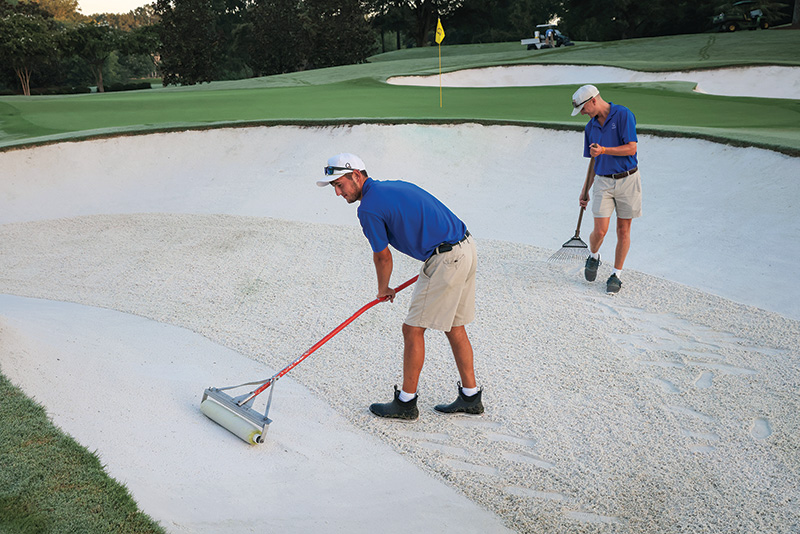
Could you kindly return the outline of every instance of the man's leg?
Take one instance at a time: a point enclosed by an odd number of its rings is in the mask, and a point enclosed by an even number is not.
[[[408,393],[412,394],[417,392],[418,383],[425,357],[425,345],[424,334],[426,329],[421,327],[410,326],[404,323],[402,329],[404,340],[403,384],[402,390]]]
[[[594,217],[594,228],[590,236],[590,248],[591,252],[596,253],[598,252],[602,244],[607,233],[610,222],[610,217]]]
[[[615,269],[622,270],[624,263],[630,247],[630,240],[632,219],[623,219],[617,218],[617,241],[614,265]]]
[[[467,334],[464,326],[458,326],[451,329],[446,335],[450,343],[460,376],[462,387],[467,388],[473,388],[477,387],[474,371],[474,358],[472,346]]]
[[[370,411],[379,417],[412,421],[418,419],[417,396],[404,400],[403,392],[416,395],[419,378],[424,361],[425,353],[425,345],[424,338],[425,328],[410,326],[404,323],[402,328],[404,340],[403,386],[401,391],[395,386],[394,400],[386,403],[375,403],[369,406]]]
[[[464,326],[452,327],[446,334],[451,346],[461,379],[460,383],[462,387],[458,390],[458,395],[455,401],[449,404],[436,405],[433,409],[439,412],[449,414],[459,413],[477,415],[484,413],[484,408],[482,402],[482,388],[467,396],[463,389],[477,389],[477,384],[475,380],[473,361],[473,350]]]
[[[600,265],[600,257],[598,253],[608,229],[610,218],[602,217],[594,217],[594,228],[590,236],[590,249],[591,255],[587,257],[584,272],[585,280],[592,282],[596,279],[598,269]]]

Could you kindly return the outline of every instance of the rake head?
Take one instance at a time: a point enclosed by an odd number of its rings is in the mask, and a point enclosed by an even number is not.
[[[561,249],[556,252],[548,259],[548,263],[578,263],[584,261],[589,254],[588,245],[578,237],[574,237],[563,244]]]

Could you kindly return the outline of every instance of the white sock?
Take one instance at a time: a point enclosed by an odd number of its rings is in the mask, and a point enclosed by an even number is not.
[[[598,252],[592,252],[591,251],[590,256],[597,260],[600,260],[600,253]]]
[[[398,399],[403,402],[408,402],[416,397],[416,392],[412,393],[408,393],[401,389],[399,394]]]
[[[622,269],[618,269],[614,268],[612,274],[613,275],[617,275],[618,279],[622,271]]]
[[[461,390],[464,396],[470,397],[473,396],[479,392],[479,388],[478,387],[470,388],[466,388],[462,387]]]

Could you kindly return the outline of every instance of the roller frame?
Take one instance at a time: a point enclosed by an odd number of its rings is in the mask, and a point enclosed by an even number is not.
[[[251,398],[246,404],[239,405],[240,401],[244,399],[249,395],[245,395],[235,398],[230,396],[219,388],[209,387],[204,392],[201,403],[209,398],[216,403],[238,417],[253,425],[258,429],[261,429],[261,435],[258,439],[258,443],[262,443],[268,427],[272,421],[268,416],[269,411],[272,399],[272,387],[270,393],[264,415],[252,408],[254,399]]]

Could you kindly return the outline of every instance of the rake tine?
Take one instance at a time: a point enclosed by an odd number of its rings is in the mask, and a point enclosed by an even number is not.
[[[580,210],[576,230],[574,236],[569,240],[563,244],[561,249],[557,251],[548,259],[548,263],[566,263],[583,261],[588,255],[589,250],[587,244],[580,239],[580,229],[585,208],[582,206]],[[585,181],[582,193],[582,198],[587,199],[589,184],[594,175],[594,158],[591,158],[589,164]]]

